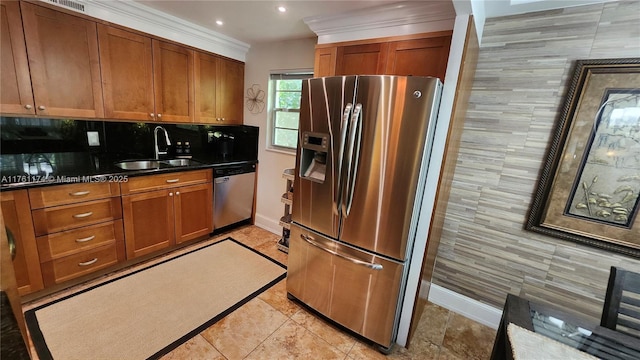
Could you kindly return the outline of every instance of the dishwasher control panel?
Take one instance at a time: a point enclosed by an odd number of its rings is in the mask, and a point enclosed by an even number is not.
[[[255,164],[243,164],[241,165],[234,165],[226,166],[218,168],[214,168],[214,177],[222,177],[241,174],[255,172],[256,166]]]

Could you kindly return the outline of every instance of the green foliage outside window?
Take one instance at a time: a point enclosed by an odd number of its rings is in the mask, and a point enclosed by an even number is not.
[[[301,99],[302,79],[309,77],[309,74],[304,74],[298,79],[284,79],[272,80],[272,88],[274,92],[273,100],[274,98],[272,118],[273,122],[272,146],[293,149],[297,148],[299,116]]]

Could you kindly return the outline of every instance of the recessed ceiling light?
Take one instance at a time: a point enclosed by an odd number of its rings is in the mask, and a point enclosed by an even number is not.
[[[219,20],[216,20],[216,24],[219,26],[222,26],[224,24],[223,21]]]
[[[278,6],[277,9],[279,12],[283,13],[287,11],[287,9],[283,6]]]

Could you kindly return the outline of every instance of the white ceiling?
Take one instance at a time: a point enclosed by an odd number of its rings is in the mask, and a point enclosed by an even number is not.
[[[305,0],[286,1],[272,1],[268,0],[256,1],[222,1],[202,0],[198,1],[182,0],[136,0],[136,2],[223,34],[230,37],[252,45],[265,42],[307,38],[316,36],[303,21],[305,17],[331,15],[391,3],[398,2],[398,0],[321,1]],[[285,13],[278,12],[277,7],[282,5],[288,9]],[[223,26],[216,25],[216,19],[224,22]]]
[[[332,16],[397,2],[399,0],[367,0],[347,1],[331,0],[327,1],[301,0],[283,0],[273,1],[269,0],[251,1],[221,0],[135,0],[140,4],[174,16],[251,45],[267,42],[315,37],[316,36],[302,20],[309,17]],[[484,8],[486,18],[509,15],[608,1],[609,0],[454,0],[461,1],[481,2]],[[281,5],[287,7],[287,13],[279,13],[276,8]],[[216,19],[225,22],[222,26],[216,25]],[[426,1],[451,1],[449,0],[422,0]]]

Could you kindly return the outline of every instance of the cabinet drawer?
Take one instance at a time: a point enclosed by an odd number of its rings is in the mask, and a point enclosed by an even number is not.
[[[82,183],[63,185],[45,187],[29,189],[30,204],[32,209],[36,209],[53,206],[69,204],[86,201],[101,199],[110,197],[119,196],[120,192],[119,184],[115,182],[107,182],[105,183]]]
[[[78,204],[61,206],[34,210],[32,212],[36,237],[51,233],[68,230],[80,227],[123,218],[122,213],[120,198],[110,198],[108,199],[98,200]]]
[[[91,249],[124,240],[122,220],[117,220],[101,224],[88,226],[77,229],[41,236],[37,238],[38,250],[41,262],[45,262]]]
[[[134,177],[129,178],[128,181],[120,184],[122,194],[126,194],[147,191],[157,190],[165,188],[179,186],[210,182],[212,181],[212,169],[207,169],[205,170],[199,170],[179,172],[174,172],[170,173],[146,176]]]
[[[50,286],[114,265],[118,262],[118,252],[116,243],[111,244],[83,252],[46,262],[42,264],[42,269],[45,286]]]

